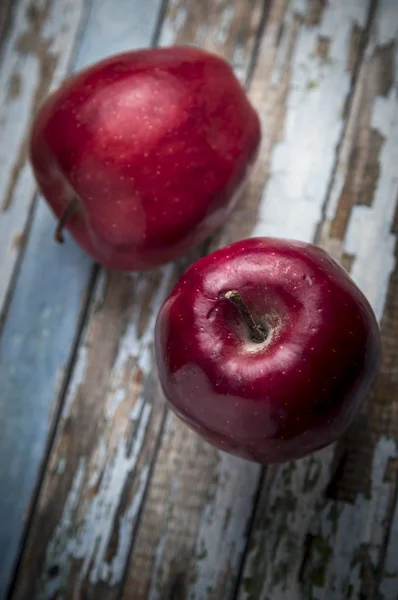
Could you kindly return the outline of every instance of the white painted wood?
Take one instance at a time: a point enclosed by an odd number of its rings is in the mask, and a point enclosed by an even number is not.
[[[367,55],[372,56],[377,47],[395,43],[395,80],[387,97],[376,97],[372,111],[371,126],[385,138],[380,155],[380,170],[372,206],[355,206],[352,212],[342,250],[354,256],[351,274],[371,302],[379,320],[382,316],[390,277],[395,265],[396,235],[391,233],[392,222],[397,209],[398,193],[398,181],[396,167],[398,159],[398,49],[398,8],[394,0],[381,0],[373,35]],[[388,520],[389,501],[393,490],[390,483],[382,481],[389,461],[398,458],[397,442],[382,437],[378,442],[374,453],[372,473],[372,486],[369,500],[360,496],[354,505],[331,502],[326,503],[323,509],[318,533],[326,539],[330,531],[330,515],[338,513],[340,517],[334,521],[334,533],[330,542],[331,554],[326,573],[326,585],[315,593],[314,598],[325,600],[339,600],[351,584],[354,599],[359,594],[360,580],[358,553],[362,547],[367,547],[371,565],[374,569],[378,568]],[[393,583],[387,574],[394,570],[392,559],[393,535],[387,556],[386,576],[381,585],[381,590],[386,590],[386,600],[395,600],[398,592],[398,579]],[[334,202],[328,209],[327,216],[332,220],[336,206]],[[344,176],[344,170],[339,175],[340,181]],[[396,552],[394,559],[397,565],[398,556]],[[391,594],[393,584],[395,595]],[[394,522],[393,531],[398,526]]]
[[[73,244],[56,247],[52,238],[53,220],[48,208],[42,202],[38,209],[12,302],[0,341],[0,490],[0,546],[2,553],[0,564],[0,598],[5,594],[8,578],[15,560],[27,510],[44,452],[53,410],[56,406],[70,356],[88,277],[91,269],[90,263]]]
[[[369,3],[341,3],[336,1],[327,4],[319,30],[300,32],[294,57],[291,89],[286,103],[287,109],[285,136],[273,153],[270,180],[264,192],[260,219],[253,233],[297,238],[310,241],[321,218],[336,150],[342,133],[342,109],[345,99],[340,90],[348,94],[351,76],[346,69],[350,47],[350,33],[354,24],[361,28],[365,26]],[[283,495],[274,481],[267,494],[267,506],[272,507],[266,529],[255,535],[244,571],[240,599],[298,600],[303,597],[299,582],[299,570],[303,559],[302,550],[325,487],[329,479],[333,448],[329,448],[321,453],[278,469],[278,478],[283,481]],[[369,247],[367,232],[362,229],[361,236],[356,235],[357,247],[353,247],[353,234],[349,231],[346,244],[357,257],[353,275],[380,315],[391,270],[391,252],[393,248],[387,230],[391,223],[394,200],[390,194],[388,213],[381,202],[367,209],[373,215],[373,226],[381,243],[380,255],[386,254],[385,242],[388,247],[387,260],[375,268],[367,279],[365,274],[373,260],[371,241],[376,236],[369,231]],[[361,514],[359,529],[364,523],[364,514],[377,516],[371,536],[367,531],[367,539],[373,538],[375,546],[380,542],[380,524],[386,516],[387,505],[385,489],[377,478],[387,459],[382,453],[392,449],[388,441],[379,445],[374,461],[374,504],[366,505],[368,512]],[[342,585],[333,597],[336,576],[343,581],[352,563],[346,561],[348,549],[344,542],[332,551],[342,562],[332,572],[330,586],[319,596],[327,600],[342,597]],[[328,59],[323,61],[313,55],[319,34],[331,40]],[[341,531],[348,531],[349,522],[355,524],[354,512],[358,507],[352,509],[348,519],[339,505],[333,507],[338,514],[341,509]],[[317,483],[307,495],[303,492],[305,481],[311,480],[310,470],[317,471]],[[383,171],[378,186],[392,185],[391,177]],[[287,515],[281,497],[292,501]],[[387,148],[388,155],[387,166],[394,161],[394,154]],[[351,533],[358,551],[358,544],[354,527]],[[324,514],[329,517],[332,506],[328,506]],[[376,289],[379,296],[378,305],[374,296]],[[288,476],[290,469],[294,469],[294,477]],[[358,261],[362,262],[362,278]],[[343,178],[339,172],[337,182]]]
[[[266,531],[260,532],[248,559],[244,575],[247,582],[239,598],[244,599],[300,600],[303,596],[321,600],[340,600],[344,597],[358,598],[361,586],[359,557],[364,548],[368,555],[371,567],[377,570],[383,545],[392,490],[384,476],[389,460],[397,458],[397,447],[395,441],[382,437],[377,443],[373,457],[371,484],[369,499],[360,494],[354,504],[322,500],[322,493],[327,482],[333,452],[332,448],[314,456],[322,482],[302,505],[304,494],[300,491],[308,474],[308,458],[293,464],[297,478],[294,487],[290,482],[284,485],[284,494],[290,494],[294,503],[282,536],[280,532],[286,517],[282,509],[277,510]],[[398,123],[397,86],[393,85],[388,97],[375,99],[371,125],[385,137],[380,159],[380,171],[372,206],[355,206],[350,217],[346,238],[339,249],[340,256],[345,251],[355,256],[351,275],[371,301],[379,320],[382,316],[390,275],[395,265],[394,250],[397,238],[390,233],[398,195],[398,180],[396,174],[398,147],[397,127]],[[316,182],[324,167],[315,161],[314,195],[310,194],[308,207],[302,211],[296,190],[304,194],[307,166],[300,159],[299,146],[288,132],[280,151],[289,165],[294,164],[293,155],[297,160],[298,177],[285,178],[282,158],[276,158],[274,164],[282,166],[276,187],[271,187],[271,203],[265,193],[263,232],[269,224],[272,232],[282,234],[307,239],[318,220],[326,187],[318,198],[322,188]],[[377,45],[391,43],[397,36],[397,4],[392,0],[382,0],[367,55],[371,56]],[[304,591],[300,588],[298,568],[303,559],[302,550],[308,531],[316,538],[312,558],[314,583]],[[347,171],[347,165],[340,162],[326,217],[333,219]],[[290,554],[285,553],[284,560],[270,551],[290,533],[294,534],[297,549]],[[306,120],[295,103],[288,103],[293,106],[298,130],[305,134],[300,124]],[[276,207],[277,199],[283,207],[291,205],[291,212],[286,214],[286,224],[282,226],[282,211]],[[277,486],[270,487],[269,504],[277,506]],[[317,130],[312,119],[317,107],[309,102],[308,107],[311,111],[312,131]],[[315,147],[323,161],[325,153],[319,144]],[[268,567],[269,575],[261,585],[260,579]],[[292,466],[282,466],[279,473],[286,474]],[[386,589],[392,590],[392,579],[385,583]],[[283,574],[281,578],[275,576],[281,566]],[[252,597],[249,590],[256,586],[256,593]],[[259,559],[259,550],[265,554],[264,560]],[[340,62],[344,64],[344,54],[340,52]],[[358,4],[350,3],[349,8],[358,8]],[[327,122],[329,112],[323,106]],[[298,203],[293,207],[293,196]],[[289,151],[293,159],[289,163]],[[339,81],[342,86],[345,76]],[[302,83],[296,91],[302,90]],[[335,95],[340,91],[336,86]]]
[[[352,74],[347,71],[352,26],[365,27],[369,2],[342,3],[337,0],[328,3],[319,26],[300,28],[291,60],[290,85],[286,101],[286,115],[283,140],[275,147],[271,160],[271,174],[262,198],[259,221],[252,235],[268,235],[289,236],[310,241],[320,220],[338,145],[343,128],[342,108],[350,89]],[[330,448],[311,457],[279,469],[270,489],[269,505],[273,508],[266,531],[260,533],[265,547],[260,562],[260,572],[254,573],[258,566],[255,560],[249,560],[244,577],[249,579],[254,574],[264,583],[259,595],[251,596],[251,592],[242,591],[241,598],[265,598],[292,600],[299,599],[297,576],[301,563],[301,545],[310,525],[318,499],[329,479],[329,468],[334,449]],[[259,469],[255,466],[241,464],[233,458],[221,457],[220,464],[230,478],[228,486],[219,486],[204,511],[195,553],[202,558],[197,563],[197,576],[189,591],[189,598],[205,599],[209,589],[217,589],[217,579],[220,575],[216,560],[225,565],[223,557],[231,553],[231,564],[235,563],[242,548],[244,533],[259,475]],[[298,13],[304,15],[309,5],[305,2],[291,2],[285,20],[285,32],[279,45],[271,82],[279,83],[290,53],[291,35]],[[256,104],[261,113],[264,139],[263,148],[267,146],[268,118],[272,118],[270,107],[261,100]],[[326,61],[314,52],[320,35],[331,38],[330,55]],[[233,532],[225,531],[224,527],[231,510],[234,523]],[[291,501],[296,504],[291,514],[280,508]],[[263,99],[254,81],[253,100]],[[242,497],[241,481],[245,481],[246,497]],[[157,576],[155,571],[151,589],[156,589]],[[205,515],[215,513],[218,517],[208,521]],[[302,492],[305,482],[310,482],[307,492]],[[294,470],[289,483],[287,474]],[[158,553],[157,562],[162,563]],[[280,576],[279,584],[274,582]]]
[[[317,585],[319,578],[307,582],[306,593],[310,593],[313,600],[339,600],[343,597],[360,598],[362,577],[361,568],[364,560],[360,553],[366,552],[369,562],[368,567],[377,570],[387,525],[386,519],[391,499],[391,486],[384,478],[389,459],[398,457],[397,447],[394,441],[381,437],[377,444],[374,452],[369,497],[359,493],[354,504],[332,501],[326,501],[318,514],[312,528],[313,533],[321,550],[319,554],[319,564],[315,561],[311,564],[314,569],[318,567],[322,572],[322,585]],[[397,591],[397,582],[395,582],[395,591]],[[306,577],[311,580],[311,574]]]
[[[321,221],[323,205],[325,201],[329,182],[335,159],[335,154],[343,129],[342,109],[350,89],[352,74],[346,68],[350,47],[350,38],[353,26],[364,28],[370,1],[343,2],[335,0],[327,3],[319,26],[299,28],[292,61],[289,92],[286,102],[286,115],[283,137],[273,150],[268,184],[264,190],[257,223],[253,231],[253,236],[265,235],[300,239],[307,242],[313,239],[317,224]],[[272,78],[276,84],[280,78],[279,64],[284,65],[288,51],[289,38],[284,34],[281,41]],[[288,22],[296,19],[298,15],[304,15],[308,9],[308,3],[302,0],[293,0],[289,6]],[[326,60],[316,55],[316,48],[320,35],[330,40],[329,56]],[[265,117],[263,124],[264,135],[267,135],[268,123]]]
[[[302,551],[305,537],[310,529],[311,522],[317,509],[319,499],[330,477],[330,465],[333,454],[333,448],[329,447],[308,457],[268,471],[264,487],[266,501],[260,506],[262,514],[258,515],[259,521],[256,529],[251,538],[249,549],[242,577],[239,598],[250,600],[302,600],[299,582],[299,574],[303,557]]]
[[[74,516],[74,523],[79,522],[78,529],[71,530],[69,503],[65,503],[63,513],[46,550],[46,556],[40,586],[42,600],[50,600],[55,592],[59,592],[67,582],[73,561],[80,563],[79,579],[94,585],[104,582],[111,586],[120,584],[125,570],[133,532],[149,476],[149,464],[145,464],[136,475],[139,482],[135,493],[120,518],[119,527],[118,545],[112,560],[108,561],[107,554],[110,538],[115,527],[115,519],[128,478],[136,469],[150,421],[152,406],[139,394],[128,419],[118,422],[115,418],[117,412],[125,414],[133,393],[125,387],[126,371],[133,381],[136,371],[142,371],[144,377],[151,373],[151,351],[153,332],[156,316],[171,284],[173,270],[171,264],[163,267],[163,276],[154,296],[148,325],[143,335],[139,335],[138,326],[140,306],[136,303],[129,325],[121,338],[108,386],[103,392],[105,396],[105,417],[102,435],[98,437],[97,445],[90,458],[80,457],[85,462],[90,479],[84,482],[80,494],[78,517]],[[75,403],[80,402],[79,388],[86,376],[87,350],[84,342],[90,335],[89,327],[84,334],[60,423],[74,417]],[[96,283],[92,311],[100,304],[107,274],[103,272]],[[132,275],[135,281],[137,299],[143,294],[146,283],[145,276]],[[48,571],[53,564],[60,565],[56,583],[53,577],[48,577]],[[133,444],[129,444],[131,421],[135,425]],[[71,484],[68,498],[74,494],[75,477]]]
[[[114,461],[103,469],[100,486],[91,500],[87,500],[83,494],[83,479],[80,466],[76,471],[61,517],[48,546],[41,579],[38,583],[41,600],[50,600],[58,593],[67,586],[72,560],[81,562],[80,576],[82,580],[87,578],[92,585],[105,581],[112,586],[121,583],[130,547],[130,539],[147,482],[149,469],[146,464],[138,473],[139,484],[133,501],[120,520],[118,529],[119,533],[116,554],[111,561],[107,561],[106,554],[113,528],[120,497],[128,475],[136,468],[137,459],[142,447],[151,412],[151,405],[145,404],[138,420],[135,441],[129,452],[123,439],[115,449]],[[60,566],[56,577],[48,577],[48,570],[55,564]],[[74,526],[76,522],[76,514],[80,525],[77,531]],[[105,443],[101,438],[98,442],[99,450]],[[77,478],[79,482],[78,494],[76,482]],[[70,514],[72,503],[74,514]],[[79,462],[85,464],[83,457]],[[103,468],[102,463],[98,468]]]
[[[251,519],[255,493],[257,488],[261,469],[260,465],[241,460],[219,451],[219,460],[214,475],[217,484],[204,507],[196,547],[197,560],[195,572],[195,579],[188,593],[188,599],[193,600],[206,600],[208,596],[208,589],[214,590],[226,588],[226,592],[231,593],[232,589],[226,584],[222,585],[222,581],[225,577],[225,572],[220,570],[220,564],[227,565],[227,570],[236,576],[246,545],[247,529]]]
[[[382,316],[390,277],[395,265],[395,257],[396,235],[391,234],[392,221],[396,210],[398,198],[398,179],[397,175],[398,153],[398,50],[395,52],[395,85],[392,86],[388,97],[378,97],[373,108],[371,126],[382,135],[385,139],[380,155],[380,173],[372,206],[355,206],[350,221],[344,248],[346,252],[355,256],[351,273],[354,279],[370,300],[379,320]],[[397,6],[395,2],[385,0],[381,4],[379,26],[379,34],[375,41],[375,45],[398,44],[398,14],[395,21],[391,19],[389,9],[394,8],[397,15]]]
[[[306,0],[291,0],[271,82],[277,85],[285,75],[284,66],[291,61],[283,136],[272,154],[270,178],[262,199],[259,224],[253,235],[271,234],[311,239],[321,216],[337,145],[344,127],[341,110],[349,90],[351,75],[346,68],[352,26],[364,26],[369,3],[359,0],[348,3],[329,0],[319,25],[299,27],[290,61],[291,41],[285,31],[296,27],[297,14],[305,15],[309,4]],[[309,531],[322,539],[319,559],[324,565],[326,584],[312,588],[313,598],[340,600],[350,584],[357,595],[359,588],[358,566],[354,561],[358,548],[367,544],[373,566],[378,564],[391,488],[383,477],[389,458],[396,458],[396,448],[392,441],[381,437],[375,449],[372,468],[371,499],[359,495],[354,506],[331,502],[319,506],[322,493],[329,480],[333,447],[300,461],[268,470],[265,485],[266,516],[263,529],[256,530],[243,574],[243,586],[239,597],[247,599],[298,600],[303,598],[298,582],[305,537]],[[122,375],[131,362],[149,378],[152,372],[151,341],[156,313],[169,287],[174,272],[165,267],[144,336],[139,338],[135,311],[121,340],[105,398],[106,434],[100,436],[91,458],[80,457],[57,528],[47,550],[44,572],[56,563],[62,567],[56,577],[41,577],[41,598],[51,598],[62,589],[72,564],[81,561],[79,575],[94,585],[105,583],[115,587],[121,580],[149,475],[149,461],[137,475],[138,486],[117,526],[119,533],[115,557],[107,561],[106,551],[124,486],[136,468],[154,410],[139,394],[129,417],[136,425],[134,443],[127,448],[127,426],[108,425],[127,402]],[[218,453],[214,476],[219,479],[203,509],[197,542],[197,574],[188,591],[189,598],[207,599],[208,588],[215,590],[222,574],[218,564],[229,565],[235,573],[245,544],[246,531],[261,468]],[[394,111],[396,96],[376,100],[372,124],[386,136],[377,191],[371,207],[354,207],[344,249],[355,255],[354,275],[381,315],[393,262],[393,237],[390,232],[396,188],[396,135]],[[85,37],[77,64],[83,64],[90,56],[98,58],[106,45],[102,33],[109,32],[109,47],[120,50],[129,36],[125,15],[137,17],[137,12],[129,12],[131,0],[120,0],[127,10],[119,13],[112,0],[99,0],[90,17],[96,35]],[[26,320],[19,325],[22,304],[33,285],[38,307],[49,308],[34,278],[22,279],[22,287],[16,289],[18,311],[10,313],[7,337],[23,351]],[[87,375],[89,350],[82,342],[62,418],[72,417],[78,401],[78,390]],[[34,254],[24,262],[22,274],[31,273],[33,257],[40,260],[40,234],[49,233],[53,222],[40,208],[33,227]],[[181,2],[173,0],[178,18],[165,24],[160,43],[174,43],[189,16]],[[398,526],[396,521],[393,526],[382,589],[394,600],[393,578]],[[79,264],[80,253],[76,252],[72,281],[80,267],[83,273],[73,291],[68,323],[73,323],[77,313],[76,301],[88,274],[88,263]],[[166,560],[166,530],[157,548],[150,598],[157,600],[161,568]],[[391,40],[394,0],[383,0],[387,17],[379,18],[379,40]],[[314,52],[319,36],[331,37],[330,56],[325,61]],[[232,12],[226,6],[217,44],[226,39]],[[174,473],[169,501],[177,498],[182,482],[181,473]],[[94,306],[102,302],[106,277],[103,272],[96,286]],[[268,132],[269,105],[261,105],[266,148]],[[376,251],[379,270],[368,277],[368,265]],[[62,473],[68,468],[67,457],[61,456],[56,468]],[[55,397],[52,391],[45,397],[44,428],[48,422],[48,399]],[[175,435],[174,421],[168,418],[165,437]],[[369,232],[369,240],[381,239],[380,249],[362,242]],[[339,196],[333,189],[327,215],[333,219],[332,203]],[[202,43],[206,38],[205,27],[199,29],[195,42]],[[53,274],[59,264],[58,258],[49,260]],[[137,11],[154,5],[142,2]],[[143,278],[133,276],[138,285],[143,285]],[[108,23],[117,14],[116,25]],[[71,286],[63,286],[68,297]],[[48,387],[48,373],[42,379]],[[243,64],[238,55],[235,66]],[[345,180],[338,176],[335,186]],[[36,331],[31,343],[38,340]],[[60,370],[65,361],[58,360]]]

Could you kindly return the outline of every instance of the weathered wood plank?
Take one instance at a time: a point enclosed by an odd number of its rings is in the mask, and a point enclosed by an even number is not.
[[[344,593],[353,597],[397,599],[398,579],[389,580],[387,590],[383,590],[385,578],[379,590],[379,579],[386,567],[385,543],[388,538],[391,516],[396,498],[398,448],[396,442],[398,435],[397,414],[396,373],[398,361],[397,333],[398,285],[397,240],[398,181],[395,167],[398,156],[398,5],[390,0],[382,0],[379,5],[373,36],[369,45],[366,62],[359,83],[358,106],[351,119],[353,131],[347,136],[344,161],[331,204],[327,211],[326,234],[337,253],[351,265],[351,273],[371,300],[381,324],[384,352],[382,370],[376,387],[361,417],[339,446],[339,454],[344,453],[344,465],[325,500],[312,531],[326,548],[333,548],[323,565],[324,585],[314,591],[315,598],[340,598]],[[316,565],[313,549],[310,543],[304,584],[309,587]],[[339,514],[331,526],[329,515],[333,512]]]
[[[17,554],[27,508],[46,447],[47,434],[52,428],[52,417],[57,414],[69,363],[73,354],[73,346],[91,278],[92,264],[69,239],[62,249],[53,242],[54,220],[44,202],[40,202],[33,215],[30,235],[1,337],[0,381],[0,487],[2,491],[0,498],[0,599],[5,592]],[[83,37],[82,45],[75,61],[76,69],[111,52],[115,52],[151,44],[162,0],[151,0],[144,3],[119,0],[117,10],[112,2],[98,1],[92,3],[92,8]],[[64,36],[76,37],[80,21],[84,15],[83,7],[69,1],[59,0],[43,4],[47,11],[42,33],[43,38],[56,45],[62,55],[61,63],[56,63],[53,84],[60,79],[67,66],[67,55],[72,53],[74,40]],[[37,93],[37,80],[32,80],[36,58],[15,58],[10,50],[10,56],[5,56],[4,67],[9,72],[17,65],[31,87],[33,96]],[[18,184],[13,201],[4,218],[13,211],[16,220],[26,220],[27,198],[23,195],[29,191]],[[12,39],[27,39],[26,6],[14,23],[18,33]],[[12,109],[25,124],[32,117],[30,112],[25,121],[26,106],[18,99],[19,104]],[[42,3],[34,2],[30,8],[30,19],[36,19]],[[22,180],[30,183],[33,194],[33,183],[27,167],[23,166]],[[37,25],[31,25],[31,44],[35,43]],[[9,139],[1,137],[1,150],[5,153],[4,141]],[[16,125],[13,130],[15,137],[19,130]],[[56,25],[66,31],[56,32]],[[64,47],[59,46],[63,39]]]
[[[122,584],[122,576],[128,560],[128,555],[165,412],[165,404],[157,388],[152,353],[153,324],[160,304],[182,266],[177,264],[152,273],[131,277],[103,274],[95,289],[95,300],[91,308],[86,331],[68,392],[67,402],[60,423],[38,506],[23,557],[13,598],[53,598],[57,593],[66,598],[93,594],[108,599],[118,597]],[[199,9],[202,26],[201,35],[217,41],[215,47],[232,59],[237,46],[241,49],[234,59],[248,71],[262,12],[262,0],[251,3],[250,10],[242,11],[243,3],[238,3],[223,38],[216,39],[219,24],[231,10],[226,2],[210,3],[206,6],[193,1],[184,5],[188,10],[186,27],[174,40],[186,43],[196,41],[196,28],[192,21]],[[172,3],[160,43],[165,43],[172,20],[181,18],[181,5]],[[133,422],[127,416],[134,414]]]
[[[328,4],[311,2],[275,2],[270,13],[250,88],[250,94],[262,117],[264,137],[261,154],[246,195],[228,224],[214,242],[213,247],[253,233],[287,235],[311,240],[322,217],[323,206],[334,165],[335,154],[344,126],[344,107],[349,97],[354,67],[367,18],[369,3],[343,3],[336,1]],[[143,512],[138,535],[132,554],[124,598],[150,599],[174,597],[204,599],[232,598],[240,561],[244,550],[248,525],[260,476],[260,468],[214,451],[200,442],[169,414]],[[272,533],[273,542],[278,546],[278,537],[283,532],[295,499],[294,489],[301,490],[305,482],[305,494],[299,495],[291,536],[286,541],[286,551],[294,533],[304,535],[312,500],[327,483],[328,471],[318,471],[317,457],[308,459],[306,472],[293,472],[290,466],[285,470],[269,469],[265,485],[274,490],[270,507],[279,511]],[[265,577],[265,557],[271,577],[284,578],[283,568],[290,558],[281,557],[273,565],[269,553],[262,557],[260,551],[260,571],[253,566],[262,581]],[[191,456],[200,454],[200,460],[195,463]],[[290,480],[294,490],[284,490]],[[291,210],[281,212],[279,203]],[[213,485],[219,477],[223,485]],[[264,184],[268,177],[268,183],[263,194]]]
[[[172,270],[169,266],[164,271],[132,277],[115,274],[102,273],[97,283],[83,343],[79,350],[78,362],[69,388],[53,453],[49,464],[38,515],[35,519],[24,557],[14,598],[51,598],[62,591],[63,598],[71,598],[94,590],[102,598],[113,598],[121,584],[130,544],[130,539],[141,502],[158,432],[162,422],[164,410],[151,367],[150,333],[153,323],[146,323],[148,297],[154,304],[153,319],[165,293]]]
[[[379,596],[379,579],[384,570],[385,543],[396,498],[397,434],[396,366],[397,362],[397,324],[396,221],[398,182],[396,175],[398,110],[397,93],[397,63],[398,5],[390,0],[381,0],[375,15],[365,59],[360,69],[347,127],[341,147],[321,235],[321,243],[349,268],[354,278],[371,301],[381,322],[384,350],[382,372],[376,387],[362,413],[344,438],[339,441],[333,463],[333,449],[328,449],[307,459],[276,469],[263,488],[258,508],[249,552],[245,567],[240,598],[293,600],[303,598],[330,600],[346,598],[397,598],[398,580],[388,579],[396,570],[397,554],[387,554],[386,575],[381,587],[383,595]]]
[[[54,385],[68,355],[74,332],[68,319],[61,317],[65,299],[54,290],[52,318],[31,291],[41,285],[43,293],[46,288],[48,258],[43,248],[41,259],[25,277],[25,294],[22,302],[16,303],[12,316],[1,341],[0,389],[0,487],[2,491],[0,499],[0,598],[3,597],[19,543],[24,512],[33,486],[35,469],[42,455],[42,449],[34,443],[40,437],[45,438]],[[38,103],[49,88],[65,75],[84,14],[84,3],[80,0],[57,1],[52,3],[21,0],[13,6],[13,17],[3,46],[0,71],[0,179],[2,183],[0,205],[0,316],[2,312],[23,242],[23,234],[29,216],[35,189],[33,178],[27,165],[24,146],[27,129]],[[67,346],[65,350],[56,341],[50,354],[46,352],[50,321],[57,324]],[[73,251],[65,263],[66,278],[79,261]],[[26,336],[34,330],[36,337],[36,344],[27,343]],[[53,366],[55,371],[45,384],[43,378]],[[37,385],[39,378],[49,390],[42,395],[43,389]],[[44,405],[46,413],[44,424],[39,417]],[[26,407],[27,399],[32,393],[32,404]],[[19,366],[19,361],[25,354],[25,363]],[[79,295],[76,300],[78,310],[80,302]],[[27,311],[35,321],[26,316]],[[37,342],[38,352],[34,360]],[[33,370],[26,369],[30,363]],[[71,308],[75,300],[71,297]],[[24,345],[24,353],[19,352]],[[70,284],[73,293],[73,280]]]
[[[163,46],[174,44],[192,44],[204,47],[208,50],[224,56],[232,65],[236,74],[244,84],[251,69],[253,56],[262,17],[267,13],[269,0],[252,0],[248,2],[224,0],[206,0],[196,3],[191,0],[170,0],[161,31],[159,44]]]
[[[146,305],[156,294],[145,277],[107,279],[106,273],[98,284],[91,315],[51,460],[55,473],[49,472],[41,494],[38,516],[33,525],[14,598],[31,598],[36,567],[42,573],[36,598],[53,598],[61,589],[65,598],[97,593],[102,598],[115,598],[122,588],[121,578],[128,556],[131,534],[135,538],[124,598],[173,597],[219,598],[231,596],[246,537],[246,528],[259,478],[259,468],[215,452],[169,415],[137,535],[136,524],[152,463],[153,449],[162,426],[163,407],[151,373],[153,361],[141,358],[152,354],[150,341],[154,313],[130,306],[134,299],[142,299],[144,292],[133,290],[141,285],[147,290]],[[311,189],[312,169],[304,165],[306,185],[299,179],[304,164],[288,161],[289,168],[281,177],[299,184],[304,192],[309,187],[311,230],[306,222],[301,231],[312,235],[322,214],[322,202],[333,165],[333,154],[341,134],[345,115],[336,110],[336,91],[321,85],[320,98],[309,100],[318,87],[312,79],[304,87],[296,58],[300,47],[308,65],[322,58],[333,72],[347,99],[367,7],[362,2],[345,8],[337,0],[326,7],[320,2],[275,2],[250,92],[267,126],[262,155],[245,200],[217,243],[250,234],[254,224],[252,214],[260,213],[264,229],[277,207],[271,204],[271,214],[266,213],[268,190],[261,199],[264,182],[271,169],[269,190],[279,189],[271,182],[278,174],[278,148],[284,145],[284,154],[289,159],[283,133],[294,143],[293,127],[306,141],[306,133],[294,117],[306,102],[318,120],[310,119],[311,127],[326,128],[331,143],[325,150],[321,134],[315,150],[325,152],[329,166],[322,183]],[[303,538],[308,530],[316,500],[328,481],[329,470],[321,467],[330,463],[330,450],[309,459],[305,469],[268,469],[265,489],[274,491],[265,497],[267,507],[275,507],[271,532],[275,543],[287,522]],[[202,26],[197,39],[191,13],[175,2],[173,23],[181,41],[199,39],[207,44],[210,36]],[[177,272],[166,269],[154,275],[153,287],[161,285],[154,310]],[[331,61],[326,27],[329,18],[341,36],[336,46],[337,58]],[[282,542],[274,569],[283,580],[289,543]],[[303,41],[305,35],[317,30],[316,50],[311,53]],[[97,349],[104,338],[110,343],[97,358],[91,348]],[[305,489],[294,509],[291,503],[294,490]],[[133,378],[142,366],[144,387]],[[260,552],[256,567],[264,580]],[[293,571],[301,564],[292,553]],[[334,128],[324,119],[325,115],[336,121]],[[132,426],[125,415],[133,410]],[[193,547],[198,561],[189,560]],[[259,587],[254,597],[262,597],[263,587]],[[116,348],[119,335],[123,337],[120,348]],[[373,489],[383,487],[377,478]],[[123,381],[130,369],[134,375]],[[298,197],[296,211],[303,205]],[[348,26],[352,35],[344,38]],[[192,3],[192,10],[197,9],[200,3]],[[290,200],[291,189],[284,192]],[[335,18],[340,10],[341,22]],[[72,459],[65,464],[66,455]]]
[[[31,171],[27,163],[26,148],[26,139],[32,118],[39,104],[49,90],[58,84],[67,71],[76,40],[84,15],[86,3],[82,0],[48,1],[20,0],[13,10],[14,14],[10,30],[5,40],[0,67],[0,179],[2,183],[0,197],[0,316],[3,316],[6,301],[24,241],[24,234],[30,215],[36,188]]]

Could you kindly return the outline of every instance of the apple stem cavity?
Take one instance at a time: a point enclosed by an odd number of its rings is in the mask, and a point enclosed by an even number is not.
[[[63,244],[64,240],[63,230],[68,219],[72,213],[76,210],[78,202],[76,197],[72,197],[69,201],[59,220],[55,231],[54,238],[58,243]]]
[[[265,342],[268,336],[268,332],[262,326],[257,324],[254,320],[242,298],[238,291],[232,290],[228,291],[224,294],[224,298],[231,302],[239,311],[249,329],[251,340],[256,343],[261,343]]]

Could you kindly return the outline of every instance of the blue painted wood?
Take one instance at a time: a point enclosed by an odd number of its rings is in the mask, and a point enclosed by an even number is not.
[[[84,299],[92,270],[92,263],[70,239],[61,248],[53,242],[54,219],[41,199],[36,208],[26,249],[0,342],[0,600],[5,598],[17,556],[24,526],[24,519],[44,455],[52,413],[59,399],[60,385],[70,358]],[[93,0],[75,64],[76,70],[110,54],[152,44],[163,0]]]

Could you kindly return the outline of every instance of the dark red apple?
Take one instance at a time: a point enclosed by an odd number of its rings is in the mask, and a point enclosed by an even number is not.
[[[156,328],[156,354],[160,380],[167,400],[180,418],[209,442],[226,451],[264,464],[296,459],[332,443],[345,431],[367,395],[379,370],[381,351],[379,328],[370,304],[343,268],[323,250],[313,245],[289,240],[266,238],[252,238],[225,247],[195,262],[180,279],[159,313]]]
[[[196,246],[224,222],[233,207],[249,168],[255,159],[260,139],[259,119],[231,68],[222,58],[193,47],[171,47],[135,51],[111,57],[73,76],[48,98],[37,115],[31,134],[30,155],[35,175],[41,190],[60,222],[55,235],[60,242],[64,225],[79,243],[95,260],[110,268],[126,270],[148,269],[166,262]]]

